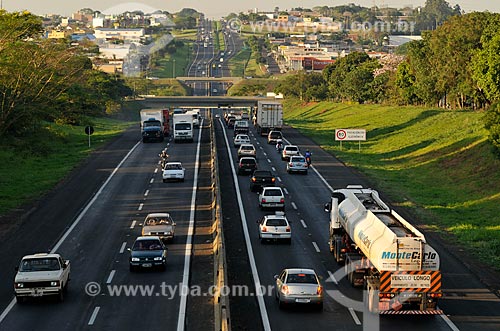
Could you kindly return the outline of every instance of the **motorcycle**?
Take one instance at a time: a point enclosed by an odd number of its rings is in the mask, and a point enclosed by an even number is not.
[[[311,164],[311,156],[307,156],[305,157],[307,165],[310,166]]]

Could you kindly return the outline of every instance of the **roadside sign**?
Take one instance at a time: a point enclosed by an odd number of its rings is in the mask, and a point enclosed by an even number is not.
[[[336,129],[335,132],[335,140],[338,141],[365,141],[366,139],[366,130],[362,129]]]
[[[94,132],[94,128],[91,126],[86,126],[85,129],[85,133],[88,135],[92,135]]]
[[[90,137],[94,132],[94,130],[93,126],[86,126],[85,128],[85,132],[88,136],[88,146],[90,149],[91,144]]]
[[[362,141],[366,141],[366,130],[364,129],[336,129],[335,132],[335,139],[336,141],[340,141],[340,148],[342,151],[342,142],[345,141],[358,141],[358,148],[360,152],[360,142]]]

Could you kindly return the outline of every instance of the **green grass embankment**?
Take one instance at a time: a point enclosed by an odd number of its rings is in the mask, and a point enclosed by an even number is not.
[[[77,165],[93,151],[121,133],[127,128],[139,121],[138,110],[139,105],[130,102],[122,113],[116,117],[126,118],[126,121],[106,118],[92,118],[87,122],[94,127],[95,131],[91,137],[91,148],[88,147],[88,137],[84,131],[85,125],[81,126],[60,125],[52,123],[46,123],[42,129],[20,139],[16,138],[2,141],[0,147],[0,214],[3,214],[22,205],[40,197],[51,189],[59,182]]]
[[[317,141],[326,151],[332,153],[348,165],[356,168],[368,176],[378,189],[388,195],[395,205],[406,208],[422,222],[425,230],[450,234],[473,255],[500,271],[500,217],[498,213],[500,202],[500,161],[494,157],[486,140],[487,135],[482,122],[483,112],[440,110],[416,107],[392,107],[377,105],[353,105],[324,102],[303,106],[298,103],[287,101],[285,109],[285,122]],[[341,151],[339,143],[334,141],[334,131],[341,128],[361,128],[367,130],[367,141],[361,143],[361,152],[358,152],[358,142],[344,142]]]

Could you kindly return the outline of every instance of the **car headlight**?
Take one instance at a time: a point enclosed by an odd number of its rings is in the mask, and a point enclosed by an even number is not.
[[[49,284],[54,287],[59,286],[59,281],[53,281]]]
[[[18,288],[24,288],[24,284],[22,283],[15,283],[15,287]]]
[[[132,262],[138,262],[141,260],[139,258],[133,257],[131,259]]]
[[[162,257],[154,257],[154,261],[161,261],[162,259]]]

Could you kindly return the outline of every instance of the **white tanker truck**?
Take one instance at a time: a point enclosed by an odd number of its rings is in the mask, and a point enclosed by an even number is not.
[[[330,250],[338,264],[345,263],[347,278],[353,286],[365,286],[367,295],[365,301],[370,312],[382,314],[443,314],[437,307],[437,299],[442,296],[439,254],[426,242],[424,235],[383,202],[377,191],[350,184],[346,189],[338,189],[333,192],[331,202],[325,205],[325,210],[330,212],[329,240]]]

